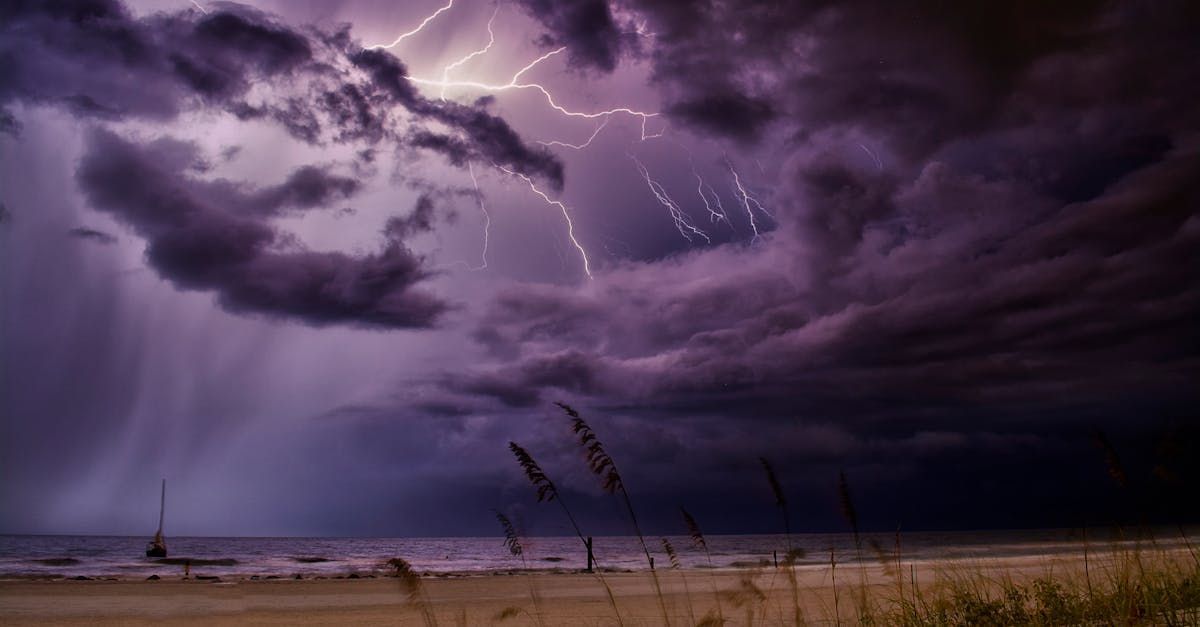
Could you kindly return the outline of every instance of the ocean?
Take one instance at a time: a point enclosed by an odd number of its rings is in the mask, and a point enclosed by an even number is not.
[[[502,537],[384,538],[167,537],[169,556],[165,561],[143,556],[148,537],[17,535],[1,535],[0,540],[0,578],[65,578],[78,577],[130,579],[183,574],[183,560],[190,560],[190,574],[235,577],[329,577],[388,573],[385,561],[396,556],[406,559],[418,572],[433,574],[472,574],[576,570],[585,567],[585,551],[577,537],[523,537],[524,558],[509,554]],[[1084,545],[1078,531],[1057,530],[914,532],[900,534],[900,550],[904,561],[967,559],[1082,553]],[[681,568],[696,569],[712,568],[739,568],[771,565],[776,555],[782,560],[790,539],[782,535],[708,535],[708,556],[686,536],[668,536]],[[860,554],[851,533],[831,534],[795,534],[790,537],[791,546],[805,551],[798,565],[829,564],[831,550],[840,564],[861,559],[875,561],[881,551],[891,555],[897,542],[895,534],[863,534]],[[595,537],[594,552],[601,568],[617,570],[644,570],[648,565],[636,536]],[[659,536],[645,539],[658,569],[672,566]],[[1157,548],[1183,547],[1178,530],[1162,529],[1155,532]],[[1118,541],[1101,531],[1089,531],[1089,551],[1101,551]],[[1187,542],[1200,547],[1200,533],[1192,528]]]

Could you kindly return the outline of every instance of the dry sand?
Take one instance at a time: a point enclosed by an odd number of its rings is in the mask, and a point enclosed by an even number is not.
[[[421,625],[422,617],[397,578],[361,579],[199,581],[195,580],[125,581],[0,581],[0,624],[74,624],[133,625],[168,621],[173,624],[292,624]],[[440,625],[532,625],[531,591],[538,593],[540,613],[547,625],[616,625],[604,589],[595,575],[577,574],[495,575],[423,578],[421,589]],[[717,605],[713,587],[723,591],[721,603],[730,624],[747,624],[747,607],[755,608],[754,623],[778,624],[793,611],[792,592],[784,570],[769,569],[732,571],[658,571],[672,624],[693,624]],[[963,562],[902,563],[908,588],[910,571],[923,589],[956,572],[981,572],[1020,579],[1049,573],[1076,576],[1083,563],[1077,558],[1044,557]],[[662,616],[650,573],[611,573],[603,577],[613,591],[625,625],[662,625]],[[796,569],[802,609],[809,624],[819,624],[832,616],[834,589],[828,567],[807,567]],[[840,564],[836,572],[842,617],[853,615],[851,588],[866,582],[877,595],[897,595],[896,581],[875,564],[866,569]],[[738,590],[745,597],[755,596],[742,582],[751,580],[768,598],[737,608]],[[500,621],[496,619],[507,608],[518,608],[518,615]],[[1091,568],[1103,568],[1095,556]]]

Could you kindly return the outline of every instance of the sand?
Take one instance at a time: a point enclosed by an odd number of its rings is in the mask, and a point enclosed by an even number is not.
[[[169,621],[173,624],[294,624],[422,625],[423,617],[417,606],[409,602],[403,583],[395,578],[358,579],[205,581],[170,579],[155,581],[0,581],[0,625],[69,624],[134,625]],[[440,625],[533,625],[531,593],[537,591],[540,614],[547,625],[616,625],[604,588],[594,574],[555,574],[430,577],[421,579],[421,593]],[[789,622],[793,601],[785,571],[769,568],[754,570],[660,570],[658,574],[672,624],[693,624],[717,606],[713,586],[722,591],[721,604],[729,624],[747,624],[746,606],[755,608],[754,624]],[[929,563],[902,563],[907,587],[911,572],[923,588],[957,572],[986,572],[1020,579],[1052,573],[1075,576],[1082,565],[1081,559],[1060,556]],[[609,573],[603,577],[613,591],[625,625],[662,625],[662,614],[650,573]],[[829,568],[808,566],[796,569],[801,607],[809,624],[819,624],[832,615],[834,588]],[[866,582],[876,595],[897,594],[896,581],[877,564],[864,569],[849,565],[837,567],[839,602],[844,617],[853,614],[850,587]],[[756,596],[742,581],[751,581],[767,598],[738,608],[738,599]],[[497,621],[506,608],[517,608],[515,616]],[[1092,568],[1098,568],[1098,556],[1093,558]]]

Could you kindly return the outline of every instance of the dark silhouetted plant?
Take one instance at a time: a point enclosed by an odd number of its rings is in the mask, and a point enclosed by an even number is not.
[[[408,604],[418,610],[426,627],[437,627],[437,621],[430,604],[425,597],[420,576],[414,570],[408,561],[399,557],[389,559],[387,564],[393,568],[397,577],[406,591]]]
[[[792,544],[790,518],[787,505],[787,500],[782,486],[770,462],[764,457],[759,457],[759,462],[763,469],[775,500],[775,504],[780,510],[784,527],[786,547],[784,565],[793,599],[793,619],[796,625],[803,624],[803,619],[799,599],[798,583],[796,578],[794,565],[796,558]]]
[[[717,603],[716,612],[716,618],[720,621],[716,624],[721,624],[725,621],[719,593],[711,554],[705,537],[699,525],[693,516],[684,508],[680,505],[679,509],[694,546],[701,548],[704,552],[708,566],[714,597]]]
[[[585,458],[591,471],[601,479],[602,488],[610,494],[620,494],[640,545],[643,550],[653,581],[665,625],[669,625],[670,621],[660,583],[654,568],[654,564],[643,534],[640,528],[632,501],[614,461],[604,448],[594,431],[575,409],[562,402],[555,402],[571,419],[572,429],[585,453]]]
[[[555,485],[528,452],[518,444],[510,441],[509,448],[516,458],[520,467],[536,490],[539,502],[557,502],[567,517],[578,537],[586,549],[590,549],[587,540],[572,514],[561,497]],[[604,588],[611,607],[619,624],[624,625],[612,590],[597,566],[595,574]]]
[[[525,557],[524,548],[520,540],[520,536],[515,526],[509,518],[498,510],[492,510],[504,531],[505,536],[504,545],[511,555],[520,558],[523,570],[528,571],[528,564]],[[531,600],[533,605],[534,611],[532,616],[536,624],[543,625],[542,613],[540,605],[539,595],[532,579],[527,579],[529,584]]]
[[[671,569],[677,571],[683,584],[689,619],[689,624],[696,624],[691,595],[686,576],[682,569],[678,555],[673,546],[667,538],[664,537],[660,539],[664,551],[668,557],[669,562]]]

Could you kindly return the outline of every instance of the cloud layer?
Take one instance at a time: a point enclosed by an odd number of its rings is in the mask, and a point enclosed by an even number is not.
[[[891,530],[899,520],[908,526],[1074,525],[1107,505],[1101,460],[1086,439],[1090,427],[1104,427],[1153,486],[1156,464],[1190,481],[1196,468],[1169,458],[1151,443],[1164,433],[1193,447],[1200,341],[1200,66],[1193,59],[1200,15],[1191,3],[519,2],[513,21],[536,30],[519,34],[533,48],[567,47],[537,74],[564,103],[611,95],[594,93],[643,78],[669,123],[663,137],[622,137],[619,122],[604,128],[592,146],[553,153],[523,137],[550,137],[545,109],[526,100],[469,93],[461,102],[426,97],[409,79],[408,59],[386,50],[364,50],[348,26],[293,26],[286,17],[236,5],[137,16],[117,1],[11,2],[0,9],[0,141],[15,142],[26,132],[17,114],[47,107],[84,122],[82,158],[70,167],[88,210],[104,213],[145,243],[146,264],[179,289],[211,293],[228,312],[302,325],[286,363],[306,362],[315,387],[350,367],[327,359],[331,333],[357,345],[349,362],[369,380],[322,388],[300,409],[276,396],[264,414],[296,416],[293,430],[262,427],[280,456],[329,456],[305,481],[320,487],[313,499],[342,497],[346,485],[363,486],[362,503],[384,503],[397,484],[431,503],[454,532],[479,532],[484,524],[462,523],[463,495],[519,502],[530,496],[503,444],[522,441],[589,512],[604,514],[604,500],[582,468],[554,400],[577,404],[599,432],[647,503],[646,521],[671,532],[675,503],[685,503],[718,531],[763,530],[758,455],[772,458],[786,486],[815,503],[829,501],[838,470],[847,470],[866,506],[864,522]],[[487,273],[437,273],[415,241],[440,237],[449,217],[448,199],[464,191],[443,181],[401,178],[423,193],[411,208],[380,221],[373,248],[354,252],[310,250],[283,227],[288,218],[336,209],[367,194],[381,152],[490,173],[494,164],[542,183],[570,203],[578,234],[589,248],[643,238],[639,258],[597,261],[593,279],[519,280],[491,268]],[[174,127],[197,113],[231,121],[264,121],[307,147],[342,149],[350,161],[300,165],[270,181],[217,178],[202,149]],[[715,198],[737,219],[703,224],[718,243],[692,246],[655,239],[675,234],[630,162],[632,156],[664,193]],[[496,248],[519,259],[549,240],[571,251],[562,234],[544,230],[541,200],[492,193],[500,186],[481,173],[480,196],[493,209],[497,231],[527,229]],[[246,376],[245,398],[263,398],[282,379],[272,368]],[[88,218],[53,226],[93,244],[113,241]],[[34,210],[4,197],[3,232],[14,232]],[[411,343],[440,342],[435,359],[396,359]],[[808,528],[836,528],[836,507],[813,507]],[[367,341],[349,329],[427,329]],[[763,201],[763,212],[735,191],[743,183]],[[359,355],[386,344],[377,362],[359,364]],[[638,233],[622,233],[620,218],[631,215]],[[741,213],[761,216],[753,234]],[[447,486],[428,496],[417,485]]]

